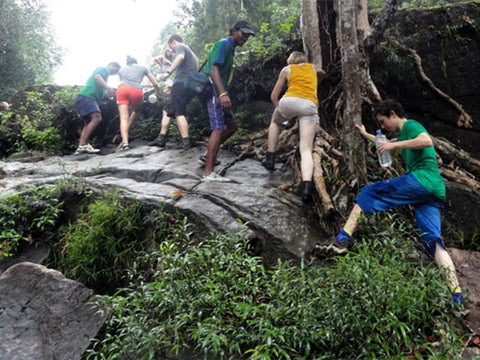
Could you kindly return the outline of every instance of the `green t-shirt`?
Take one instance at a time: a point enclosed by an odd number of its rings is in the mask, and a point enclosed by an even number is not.
[[[429,146],[429,147],[417,150],[413,149],[401,149],[401,155],[405,162],[407,172],[411,172],[423,187],[431,193],[439,198],[444,200],[446,196],[445,185],[439,171],[435,151],[433,146]],[[428,134],[426,130],[421,124],[414,120],[407,120],[404,125],[397,140],[400,141],[413,139],[417,137],[420,133],[424,132]]]
[[[100,102],[105,94],[106,90],[95,82],[95,75],[100,74],[106,83],[108,80],[109,72],[108,68],[104,67],[98,67],[88,79],[84,87],[80,90],[79,94],[88,97],[95,98],[97,102]]]
[[[235,47],[233,42],[231,38],[227,37],[226,39],[223,39],[217,42],[209,52],[207,64],[204,72],[210,75],[211,65],[218,65],[223,85],[226,89],[229,82],[231,72],[233,67],[235,51]]]

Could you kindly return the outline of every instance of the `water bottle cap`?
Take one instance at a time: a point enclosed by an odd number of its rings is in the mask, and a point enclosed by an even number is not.
[[[376,134],[379,135],[381,135],[382,134],[381,129],[377,129],[379,130],[376,130]]]

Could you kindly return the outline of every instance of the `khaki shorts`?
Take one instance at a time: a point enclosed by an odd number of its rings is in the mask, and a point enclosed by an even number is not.
[[[280,99],[278,107],[275,109],[274,116],[273,114],[274,120],[279,115],[285,120],[291,119],[297,116],[300,123],[302,121],[314,123],[319,123],[318,108],[315,103],[310,100],[305,99],[296,97],[284,97]]]

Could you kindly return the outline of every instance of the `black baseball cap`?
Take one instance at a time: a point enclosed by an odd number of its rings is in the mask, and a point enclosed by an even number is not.
[[[233,25],[232,29],[235,30],[239,30],[246,34],[248,34],[254,36],[255,36],[255,34],[250,25],[246,20],[239,20]]]

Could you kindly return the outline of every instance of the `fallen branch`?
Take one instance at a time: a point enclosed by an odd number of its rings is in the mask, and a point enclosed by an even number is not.
[[[443,159],[444,156],[447,160],[447,162],[456,161],[458,165],[476,177],[480,179],[480,161],[467,152],[458,148],[453,144],[442,138],[433,138],[436,150]]]
[[[458,183],[466,185],[474,189],[480,189],[480,182],[477,181],[467,176],[462,172],[458,170],[456,171],[443,167],[439,169],[442,176],[448,180]]]

